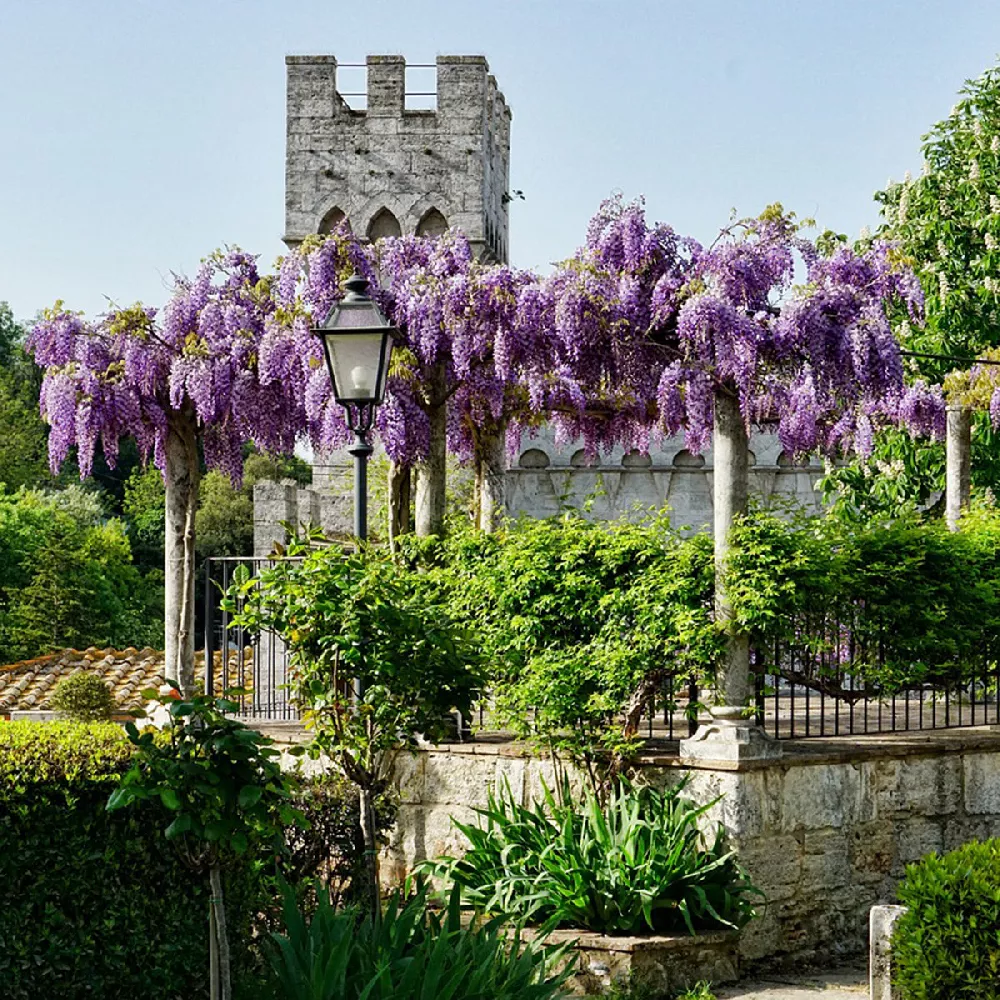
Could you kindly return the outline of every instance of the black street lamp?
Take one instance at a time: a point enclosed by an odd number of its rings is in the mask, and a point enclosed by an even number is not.
[[[355,273],[345,283],[346,294],[331,310],[325,321],[311,332],[322,339],[326,361],[331,377],[335,399],[345,408],[348,426],[355,433],[355,440],[348,450],[355,460],[354,505],[354,533],[360,544],[367,539],[367,463],[373,449],[368,440],[368,434],[373,424],[375,408],[383,402],[392,349],[398,333],[368,294],[368,280]]]

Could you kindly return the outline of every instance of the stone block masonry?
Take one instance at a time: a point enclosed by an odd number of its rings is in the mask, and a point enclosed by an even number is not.
[[[511,114],[483,56],[439,56],[436,61],[436,110],[412,110],[406,107],[406,62],[401,56],[375,55],[367,57],[366,108],[355,111],[337,89],[337,60],[333,55],[287,56],[286,226],[284,240],[292,248],[310,233],[328,232],[345,220],[357,235],[369,238],[403,234],[437,235],[449,227],[459,227],[468,237],[478,257],[506,263],[508,256],[509,151]]]
[[[688,778],[687,794],[701,803],[718,799],[705,818],[723,823],[752,879],[768,896],[760,916],[743,931],[740,942],[741,968],[752,970],[863,954],[867,947],[869,911],[874,904],[895,902],[895,888],[907,865],[931,851],[949,850],[971,840],[1000,835],[1000,735],[981,730],[950,731],[926,735],[870,738],[851,742],[807,740],[788,745],[782,760],[728,768],[682,765],[674,755],[650,754],[642,759],[641,779],[661,785]],[[525,803],[539,793],[543,778],[551,787],[556,780],[551,762],[524,754],[511,744],[474,743],[429,749],[399,758],[394,779],[400,795],[400,816],[382,867],[387,880],[400,880],[419,859],[461,851],[463,839],[454,829],[450,818],[468,821],[485,801],[489,784],[506,779]]]

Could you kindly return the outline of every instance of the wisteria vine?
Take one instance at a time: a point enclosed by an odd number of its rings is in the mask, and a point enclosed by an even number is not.
[[[727,228],[709,247],[646,220],[643,205],[618,198],[606,202],[590,224],[583,247],[547,276],[475,261],[466,238],[456,231],[436,240],[405,236],[366,246],[344,229],[287,253],[275,274],[262,278],[252,257],[237,250],[214,255],[191,280],[180,279],[163,313],[137,306],[88,320],[57,306],[34,327],[28,346],[46,370],[40,407],[52,425],[50,455],[54,468],[77,446],[82,474],[89,472],[98,440],[113,465],[121,436],[132,435],[162,470],[166,428],[172,413],[193,411],[201,431],[206,463],[239,479],[244,442],[286,452],[304,435],[320,450],[342,446],[348,434],[311,327],[327,315],[352,269],[368,277],[382,307],[403,333],[376,430],[389,456],[408,465],[426,455],[429,441],[425,382],[431,369],[444,373],[450,449],[462,459],[475,458],[477,435],[485,426],[507,434],[508,448],[517,451],[523,433],[547,419],[562,439],[581,439],[591,453],[617,445],[645,452],[653,439],[684,432],[688,449],[699,453],[710,442],[716,393],[735,394],[747,425],[775,424],[785,451],[868,454],[876,427],[899,422],[916,434],[943,435],[945,402],[938,387],[904,385],[901,358],[886,310],[901,303],[918,322],[923,306],[918,282],[885,244],[857,254],[844,246],[824,256],[777,210]]]

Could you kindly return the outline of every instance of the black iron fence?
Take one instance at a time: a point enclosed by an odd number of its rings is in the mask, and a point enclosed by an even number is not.
[[[239,704],[241,716],[258,721],[294,721],[300,714],[288,692],[289,670],[287,648],[279,637],[269,632],[251,634],[241,627],[232,625],[232,615],[221,606],[222,599],[239,574],[255,575],[274,562],[270,559],[257,557],[214,557],[206,561],[204,592],[204,641],[207,663],[214,663],[214,669],[206,672],[206,691],[211,694],[238,691],[243,693],[230,695]]]
[[[892,636],[870,635],[863,641],[852,628],[824,615],[822,627],[809,623],[796,633],[796,642],[759,644],[750,653],[755,682],[755,719],[770,735],[782,739],[860,735],[1000,724],[1000,651],[986,649],[975,663],[924,665],[893,662]],[[252,634],[232,625],[231,615],[221,607],[221,599],[239,573],[255,574],[274,561],[258,557],[207,559],[204,590],[205,650],[215,669],[206,673],[207,691],[243,690],[236,696],[242,716],[257,720],[296,720],[300,715],[289,690],[290,675],[287,649],[280,638],[270,633]],[[650,739],[676,740],[692,734],[707,713],[698,685],[686,676],[668,675],[642,712],[638,733]],[[488,698],[472,721],[481,728],[495,728]],[[921,683],[900,684],[895,678],[923,674]]]
[[[946,663],[923,663],[894,659],[893,636],[874,634],[862,642],[842,622],[828,623],[823,628],[804,631],[800,642],[760,645],[751,652],[755,681],[755,715],[759,725],[776,738],[802,738],[918,731],[1000,724],[1000,657],[995,650],[985,649],[976,658]]]

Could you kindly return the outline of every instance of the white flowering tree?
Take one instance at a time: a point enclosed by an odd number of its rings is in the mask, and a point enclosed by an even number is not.
[[[889,184],[875,199],[881,203],[884,222],[877,236],[894,241],[919,277],[925,296],[926,322],[919,329],[902,319],[897,330],[904,347],[928,356],[908,359],[911,371],[937,384],[947,379],[950,400],[948,457],[947,514],[952,523],[968,498],[971,470],[980,486],[1000,484],[1000,444],[995,429],[1000,419],[1000,397],[989,386],[995,380],[988,369],[965,375],[970,366],[958,359],[983,357],[1000,347],[1000,64],[965,84],[949,116],[935,125],[923,140],[924,165],[920,176]],[[867,489],[899,495],[899,486],[917,497],[941,481],[943,453],[921,453],[910,442],[889,437],[877,445],[875,459],[878,473],[864,484]]]

